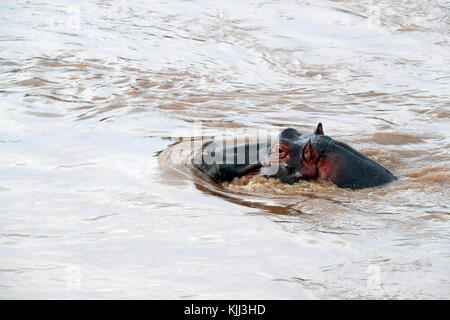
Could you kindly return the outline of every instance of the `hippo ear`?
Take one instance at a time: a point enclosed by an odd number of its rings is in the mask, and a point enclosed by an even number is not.
[[[314,134],[319,135],[324,135],[324,133],[322,123],[318,123],[317,127],[314,133]]]
[[[313,147],[311,143],[311,139],[309,139],[304,149],[303,153],[303,157],[304,161],[311,163],[315,163],[318,161],[319,157],[319,153],[317,149],[318,148]]]

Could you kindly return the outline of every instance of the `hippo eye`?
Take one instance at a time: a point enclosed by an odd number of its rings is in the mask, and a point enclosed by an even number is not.
[[[286,157],[288,155],[289,151],[289,147],[286,146],[281,144],[280,144],[273,146],[272,150],[271,155],[272,153],[272,157],[277,157],[278,159],[282,159]]]

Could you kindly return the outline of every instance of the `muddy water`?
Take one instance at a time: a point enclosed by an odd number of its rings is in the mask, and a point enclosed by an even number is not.
[[[450,40],[449,3],[444,1],[277,1],[77,1],[2,2],[0,9],[0,299],[61,298],[250,298],[323,299],[450,298],[449,193]],[[302,182],[290,187],[258,176],[221,185],[213,184],[189,165],[190,152],[186,146],[195,137],[195,123],[201,122],[206,136],[252,136],[254,130],[276,131],[291,126],[309,134],[320,120],[327,135],[350,145],[390,169],[400,180],[384,187],[350,191],[321,182]]]

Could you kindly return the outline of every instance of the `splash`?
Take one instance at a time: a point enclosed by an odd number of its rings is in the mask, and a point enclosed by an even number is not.
[[[301,181],[291,185],[285,184],[278,179],[274,178],[268,178],[262,175],[256,175],[251,178],[244,177],[240,178],[236,178],[231,182],[225,182],[221,185],[226,189],[232,192],[246,193],[254,195],[257,194],[262,196],[285,195],[299,195],[313,193],[327,193],[332,192],[338,189],[332,182],[317,180],[319,181]]]

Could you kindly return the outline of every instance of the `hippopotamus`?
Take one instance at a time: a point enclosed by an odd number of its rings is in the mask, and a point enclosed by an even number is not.
[[[251,177],[260,173],[268,178],[278,178],[282,183],[293,184],[302,180],[318,179],[331,182],[341,188],[359,189],[380,186],[396,180],[395,176],[384,167],[360,153],[351,147],[324,134],[323,127],[320,122],[313,134],[303,134],[292,128],[287,128],[280,133],[276,142],[263,142],[239,144],[231,147],[217,146],[212,140],[204,143],[194,159],[194,165],[216,182],[220,183],[242,177]]]

